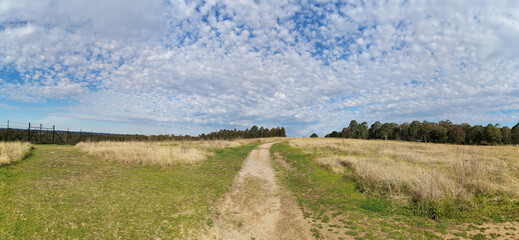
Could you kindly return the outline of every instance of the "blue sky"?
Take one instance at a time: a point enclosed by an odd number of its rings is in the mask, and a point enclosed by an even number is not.
[[[0,127],[6,120],[108,132],[156,134],[198,134],[225,128],[244,129],[254,124],[269,127],[284,126],[290,136],[307,136],[314,131],[320,135],[348,126],[349,120],[395,122],[451,120],[456,123],[516,125],[519,117],[519,1],[289,1],[230,1],[54,0],[0,0]]]

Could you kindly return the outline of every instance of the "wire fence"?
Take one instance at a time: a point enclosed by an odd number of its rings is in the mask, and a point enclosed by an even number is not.
[[[49,126],[45,126],[41,124],[26,123],[6,120],[0,122],[0,141],[21,141],[39,144],[51,144],[74,145],[80,142],[115,141],[136,141],[151,140],[148,136],[143,135],[119,134],[115,134],[89,131],[85,131],[81,129],[58,129],[55,125]]]

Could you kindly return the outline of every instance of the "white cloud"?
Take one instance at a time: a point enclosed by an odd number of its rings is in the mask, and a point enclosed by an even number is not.
[[[362,121],[409,121],[416,119],[466,121],[475,123],[505,121],[508,116],[494,111],[519,109],[519,57],[519,48],[515,41],[519,38],[519,4],[513,1],[490,2],[484,1],[404,1],[332,2],[322,1],[301,5],[299,1],[150,1],[40,1],[18,0],[0,2],[0,72],[20,72],[22,79],[0,82],[1,98],[29,102],[57,99],[73,99],[80,103],[69,107],[70,114],[88,118],[110,119],[124,121],[151,121],[189,126],[193,124],[205,129],[211,126],[244,127],[249,124],[286,125],[295,134],[306,134],[312,131],[324,132],[343,127],[353,118]]]

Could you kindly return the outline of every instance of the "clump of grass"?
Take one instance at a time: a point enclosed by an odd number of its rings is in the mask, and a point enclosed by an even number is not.
[[[25,157],[29,154],[31,149],[31,145],[29,143],[23,142],[0,142],[0,166],[12,164],[18,161],[19,161]]]
[[[430,144],[406,142],[344,139],[294,139],[289,142],[294,147],[300,148],[306,153],[315,154],[317,163],[337,173],[345,173],[352,174],[363,191],[371,195],[393,199],[398,202],[411,203],[419,215],[426,215],[433,218],[457,212],[460,207],[473,205],[478,196],[493,196],[499,203],[501,198],[519,199],[519,148],[511,146],[466,146],[443,144]]]
[[[236,141],[184,141],[180,142],[176,141],[168,141],[166,142],[100,142],[88,143],[82,142],[77,144],[76,148],[105,160],[131,164],[156,165],[169,165],[181,163],[185,163],[190,164],[199,162],[204,160],[208,157],[213,155],[216,150],[227,148],[241,146],[244,142]]]

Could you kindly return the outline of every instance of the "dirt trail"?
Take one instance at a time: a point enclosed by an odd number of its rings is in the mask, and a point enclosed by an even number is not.
[[[203,238],[213,239],[312,239],[310,232],[310,224],[304,218],[295,198],[286,190],[281,187],[277,184],[275,174],[270,162],[270,149],[272,143],[264,144],[252,151],[246,159],[242,168],[235,179],[232,192],[226,194],[224,198],[218,203],[212,215],[213,226],[208,231]]]

